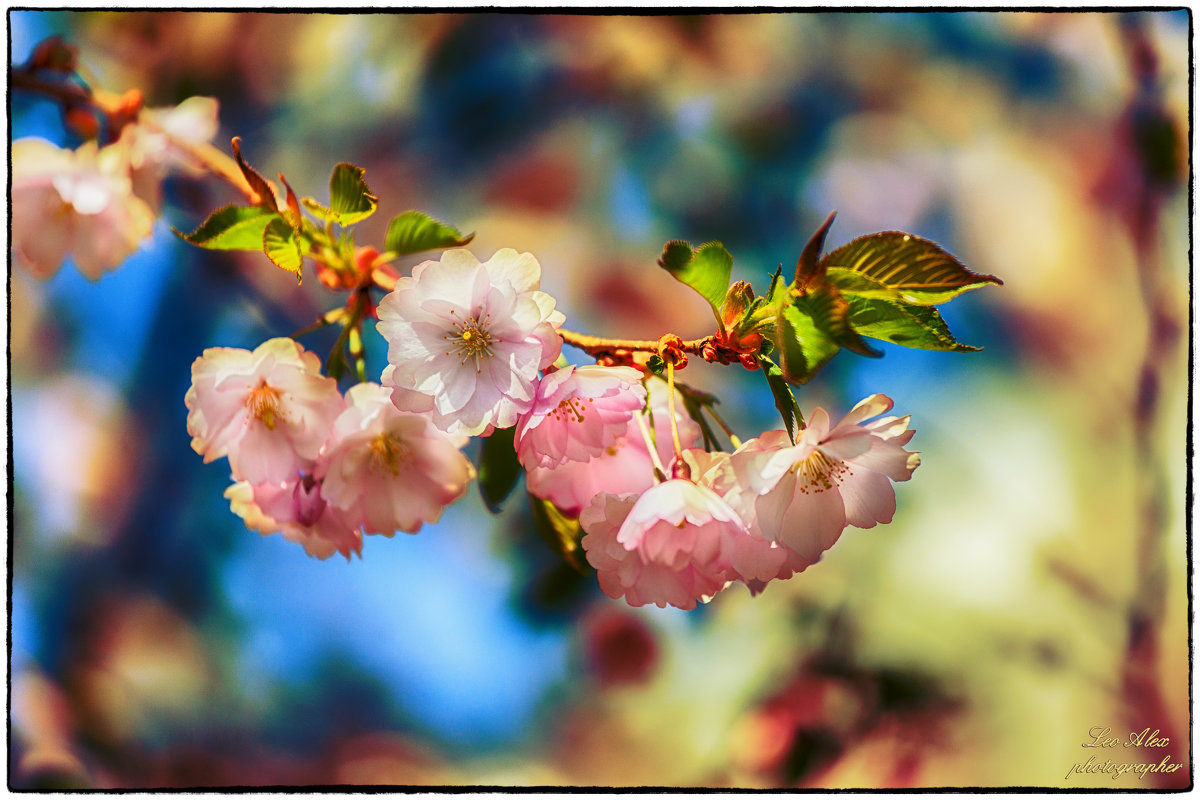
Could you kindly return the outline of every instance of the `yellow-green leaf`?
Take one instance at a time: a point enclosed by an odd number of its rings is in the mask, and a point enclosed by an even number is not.
[[[364,173],[363,169],[347,162],[341,162],[335,166],[330,179],[330,206],[325,206],[309,196],[302,198],[302,202],[309,211],[322,220],[331,221],[343,226],[353,224],[373,214],[378,204],[378,198],[371,193],[363,177]]]
[[[348,162],[341,162],[335,166],[330,181],[330,208],[336,216],[335,221],[343,225],[353,224],[371,215],[377,208],[378,198],[372,194],[363,177],[365,170]]]
[[[790,383],[804,383],[842,347],[867,356],[877,357],[883,354],[871,348],[850,325],[848,320],[849,304],[836,288],[826,284],[798,295],[793,293],[781,299],[777,307],[774,336],[783,375]]]
[[[840,349],[839,345],[817,325],[813,318],[803,313],[794,305],[786,305],[776,320],[775,333],[779,365],[784,379],[793,384],[805,383]]]
[[[949,300],[961,293],[990,283],[1001,284],[1001,280],[991,275],[976,274],[967,269],[955,258],[935,243],[904,232],[892,231],[860,237],[827,254],[821,262],[826,268],[829,281],[845,291],[864,294],[857,289],[845,284],[852,279],[844,275],[833,276],[836,268],[870,280],[864,284],[866,291],[877,292],[880,287],[895,292],[899,299],[909,303],[931,305]]]
[[[420,211],[410,210],[396,216],[390,221],[385,238],[385,249],[398,255],[402,255],[431,250],[462,246],[472,242],[474,234],[463,235],[456,229],[439,221]]]
[[[910,304],[872,297],[848,295],[849,311],[848,321],[853,328],[863,335],[911,348],[963,352],[976,351],[980,349],[957,342],[939,312],[933,307]]]
[[[694,289],[708,301],[719,321],[719,310],[729,288],[733,258],[720,242],[708,242],[693,250],[689,243],[677,240],[667,243],[658,263],[678,280]]]
[[[263,249],[263,231],[272,219],[281,219],[276,213],[261,206],[247,207],[228,205],[212,213],[209,218],[190,234],[184,234],[176,230],[176,234],[190,243],[206,249],[221,250],[242,250],[251,251]]]
[[[266,225],[262,236],[261,245],[264,252],[273,263],[280,268],[295,274],[298,282],[302,281],[302,268],[303,253],[300,242],[294,229],[281,217],[277,216]]]

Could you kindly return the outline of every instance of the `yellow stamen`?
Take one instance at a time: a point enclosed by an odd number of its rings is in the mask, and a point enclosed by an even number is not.
[[[287,418],[281,406],[282,393],[261,379],[260,385],[249,393],[243,403],[249,410],[252,417],[261,421],[266,425],[267,429],[273,431],[279,421],[287,422]]]
[[[394,476],[399,474],[400,466],[409,460],[411,456],[411,451],[397,434],[391,433],[382,433],[369,442],[368,447],[371,452],[370,461],[372,467],[384,471],[389,472]]]
[[[569,422],[573,419],[577,422],[581,423],[585,421],[584,406],[582,399],[572,397],[561,401],[555,409],[549,415],[558,421],[565,421]]]
[[[452,322],[453,330],[444,335],[443,339],[449,342],[460,358],[460,365],[466,365],[469,359],[485,356],[494,357],[492,350],[493,338],[490,333],[490,314],[485,313],[481,319],[478,315],[461,321],[452,309],[451,313],[455,318]],[[453,351],[447,351],[445,355],[453,355]],[[496,337],[495,342],[503,341]],[[477,371],[481,371],[477,363]]]

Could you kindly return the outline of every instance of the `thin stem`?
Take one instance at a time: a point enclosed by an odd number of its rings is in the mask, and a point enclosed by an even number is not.
[[[634,418],[645,443],[657,476],[661,475],[664,480],[667,475],[666,471],[662,463],[643,415],[637,412]]]
[[[676,409],[674,375],[674,365],[668,362],[667,367],[668,397],[668,408],[670,419],[670,424],[673,444],[676,462],[680,463],[682,459],[682,449],[678,431],[678,427],[676,417]]]
[[[339,307],[321,315],[312,323],[299,329],[291,334],[289,338],[295,339],[320,329],[320,328],[338,321],[346,314],[346,307]]]

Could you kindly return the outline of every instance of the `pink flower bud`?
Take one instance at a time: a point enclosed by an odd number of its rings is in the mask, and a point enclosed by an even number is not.
[[[327,504],[321,495],[321,484],[310,475],[304,475],[296,484],[292,494],[293,500],[293,517],[297,523],[303,526],[313,526],[324,511]]]

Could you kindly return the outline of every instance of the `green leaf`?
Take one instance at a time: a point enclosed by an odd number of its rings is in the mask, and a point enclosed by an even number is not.
[[[221,250],[237,250],[256,251],[262,249],[264,229],[272,219],[281,219],[276,213],[260,206],[244,207],[231,204],[217,210],[191,234],[184,234],[176,230],[176,234],[190,243],[206,249]]]
[[[438,221],[423,212],[411,210],[394,217],[389,223],[385,239],[385,249],[398,255],[408,254],[431,250],[462,246],[472,242],[474,233],[464,236],[455,228]]]
[[[326,207],[311,197],[302,198],[303,205],[318,218],[345,226],[358,222],[374,213],[378,204],[378,198],[371,193],[363,177],[363,169],[347,162],[341,162],[335,166],[330,179],[330,206]]]
[[[335,214],[332,210],[310,197],[302,197],[301,202],[307,210],[315,216],[324,221],[336,221]]]
[[[578,571],[585,574],[591,571],[581,546],[581,541],[583,533],[578,519],[567,515],[551,502],[529,494],[529,498],[535,527],[545,542],[569,564]]]
[[[883,354],[871,348],[850,325],[848,320],[849,304],[836,288],[826,285],[780,301],[775,322],[774,337],[783,376],[791,383],[805,383],[843,346],[862,355],[877,357]]]
[[[262,235],[261,248],[271,261],[277,266],[296,275],[298,282],[302,280],[302,269],[303,251],[295,230],[282,217],[276,216],[265,227]]]
[[[828,267],[826,274],[826,281],[845,294],[851,294],[863,297],[871,297],[899,302],[903,302],[899,292],[874,279],[848,269],[839,267]]]
[[[719,321],[719,310],[726,295],[730,283],[733,258],[720,242],[708,242],[693,250],[690,244],[676,240],[666,244],[658,263],[678,280],[694,289],[708,301]]]
[[[818,329],[833,342],[861,355],[878,358],[882,353],[873,349],[853,330],[848,321],[849,305],[846,299],[835,287],[825,285],[796,297],[792,301],[792,305],[805,315],[811,318]]]
[[[511,493],[523,471],[515,450],[515,426],[505,429],[498,429],[483,440],[478,469],[480,491],[486,506],[493,513],[497,513],[504,499]]]
[[[787,285],[782,282],[781,278],[782,264],[780,264],[772,275],[768,285],[768,288],[764,296],[768,304],[774,305],[780,302],[781,294],[787,289]]]
[[[758,361],[762,372],[766,378],[774,398],[776,407],[780,414],[791,441],[795,441],[795,430],[797,424],[803,425],[803,421],[798,404],[779,367],[769,358],[765,355],[759,354]]]
[[[797,384],[807,382],[817,370],[836,354],[840,347],[829,335],[820,328],[812,317],[803,313],[794,305],[786,305],[776,320],[775,336],[782,374],[788,382]]]
[[[908,304],[879,298],[850,295],[847,299],[850,307],[848,319],[851,326],[861,334],[910,348],[962,352],[976,351],[980,349],[957,342],[939,312],[933,307]]]
[[[876,285],[894,291],[903,301],[923,305],[931,305],[949,300],[965,291],[977,288],[989,283],[1002,284],[1002,280],[990,275],[979,275],[968,270],[955,258],[935,243],[907,233],[892,231],[859,237],[826,255],[821,261],[830,273],[837,267],[870,279]],[[856,292],[846,286],[845,291]]]
[[[331,209],[337,217],[335,221],[343,225],[353,224],[373,214],[378,204],[378,198],[372,194],[363,177],[365,170],[348,162],[341,162],[335,166],[330,179],[330,187]]]

